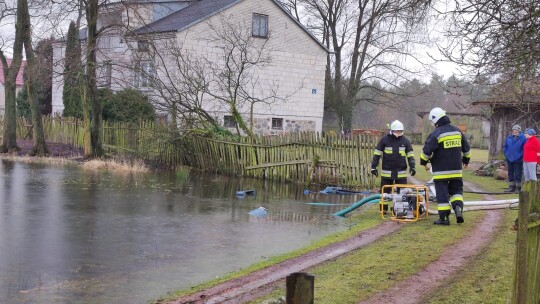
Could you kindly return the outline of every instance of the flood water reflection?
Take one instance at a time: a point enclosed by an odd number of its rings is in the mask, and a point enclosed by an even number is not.
[[[271,256],[303,247],[313,241],[336,231],[347,229],[350,221],[334,219],[331,215],[360,197],[316,194],[304,195],[302,187],[258,181],[206,175],[129,174],[84,171],[73,165],[64,167],[22,163],[0,160],[0,303],[144,303],[177,289],[185,288],[245,267]],[[249,211],[262,206],[268,210],[268,215],[262,219],[249,215]],[[257,190],[254,196],[236,197],[236,191],[245,189]],[[313,205],[309,202],[326,202],[336,205]]]

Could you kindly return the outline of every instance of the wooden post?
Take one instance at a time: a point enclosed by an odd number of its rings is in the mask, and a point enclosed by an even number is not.
[[[516,258],[516,269],[514,277],[514,291],[512,301],[513,304],[525,303],[527,288],[526,280],[527,282],[527,217],[529,206],[529,197],[531,188],[531,183],[524,183],[525,189],[520,194],[518,225],[518,228]]]
[[[314,276],[307,273],[293,273],[286,277],[286,304],[314,304]]]

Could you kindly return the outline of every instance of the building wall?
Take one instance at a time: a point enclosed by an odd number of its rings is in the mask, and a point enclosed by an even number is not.
[[[0,116],[2,116],[3,118],[5,111],[5,97],[4,86],[1,82],[0,84]]]
[[[322,122],[324,107],[324,78],[326,59],[326,51],[271,0],[244,0],[239,3],[218,14],[179,33],[171,39],[174,43],[191,54],[210,61],[223,63],[223,53],[219,46],[209,41],[211,31],[210,24],[219,26],[223,19],[234,22],[239,26],[251,33],[252,13],[268,15],[269,39],[256,39],[256,43],[264,44],[271,57],[271,64],[254,72],[253,77],[263,84],[252,95],[259,97],[268,97],[274,89],[277,96],[284,99],[269,105],[260,102],[254,106],[254,129],[260,134],[276,134],[301,131],[322,131]],[[116,90],[133,86],[133,73],[128,67],[142,55],[129,50],[136,47],[136,42],[122,39],[120,33],[111,33],[109,38],[103,37],[97,57],[99,62],[97,76],[103,75],[103,62],[108,60],[114,63],[112,73],[113,83],[111,89]],[[53,112],[61,113],[63,109],[62,97],[63,83],[63,62],[58,58],[63,58],[64,45],[60,43],[54,45],[55,62],[60,62],[55,67],[53,86]],[[226,105],[214,100],[204,103],[204,109],[212,113],[219,122],[230,110]],[[156,42],[162,46],[163,54],[171,49],[168,45],[171,41],[170,36]],[[283,118],[283,129],[271,129],[272,118]],[[164,64],[174,74],[175,60],[169,55]],[[239,109],[248,123],[250,108],[247,104]],[[160,76],[160,68],[156,65],[156,73]],[[160,60],[155,59],[155,64],[159,65]],[[147,91],[148,96],[153,92]]]
[[[278,96],[287,98],[283,101],[279,101],[269,106],[262,103],[256,104],[254,110],[254,128],[258,133],[273,134],[302,131],[322,131],[322,122],[324,107],[324,79],[326,59],[326,51],[274,3],[270,1],[245,0],[203,22],[199,23],[178,34],[178,42],[189,53],[196,54],[217,62],[222,61],[223,51],[209,40],[212,31],[209,27],[223,28],[223,22],[234,23],[236,28],[244,28],[251,32],[252,15],[256,13],[268,16],[269,39],[256,39],[259,44],[267,43],[264,48],[268,50],[271,57],[271,63],[263,69],[256,72],[254,77],[267,84],[274,84]],[[227,112],[226,105],[215,102],[205,103],[205,109],[220,115]],[[268,122],[273,118],[283,118],[283,130],[268,128]],[[254,93],[260,97],[272,95],[271,89]],[[241,110],[245,118],[249,113],[249,108],[246,104]]]
[[[3,117],[5,113],[5,93],[4,84],[0,83],[0,117]],[[16,91],[16,96],[22,90],[22,86],[17,86]]]

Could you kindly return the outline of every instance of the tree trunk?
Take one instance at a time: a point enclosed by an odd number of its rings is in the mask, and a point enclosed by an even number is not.
[[[84,148],[86,158],[102,157],[104,153],[102,146],[102,111],[100,102],[97,98],[96,67],[97,26],[98,4],[98,0],[88,0],[86,8],[87,27],[86,64],[86,68],[84,80],[83,109],[85,121],[85,132],[84,137],[85,141]]]
[[[28,96],[28,100],[30,105],[32,117],[34,146],[29,154],[32,156],[44,156],[50,154],[46,144],[42,121],[42,107],[35,88],[35,79],[38,74],[39,76],[38,69],[37,59],[35,56],[31,39],[31,26],[27,0],[22,0],[23,7],[19,7],[18,10],[22,10],[22,14],[24,14],[24,23],[23,30],[25,54],[26,54],[27,64],[25,76],[25,84],[27,88]]]
[[[13,58],[11,64],[8,69],[6,58],[1,50],[0,53],[0,59],[3,65],[5,84],[5,107],[4,122],[2,142],[0,146],[0,153],[12,152],[19,150],[16,143],[16,78],[21,66],[22,60],[23,34],[23,22],[24,18],[20,9],[18,9],[17,14],[16,31],[13,49]],[[23,5],[25,0],[17,0],[17,7],[19,8]]]

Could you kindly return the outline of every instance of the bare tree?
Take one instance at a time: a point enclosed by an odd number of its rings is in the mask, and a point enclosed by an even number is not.
[[[42,111],[38,96],[36,80],[39,74],[38,71],[39,67],[38,60],[35,55],[32,43],[32,35],[30,17],[27,0],[22,0],[18,8],[21,12],[23,33],[24,41],[24,45],[27,63],[25,79],[32,116],[33,134],[34,145],[30,153],[31,156],[46,156],[49,152],[45,140],[41,113]]]
[[[22,61],[22,52],[24,36],[24,25],[23,23],[25,18],[22,9],[18,9],[25,5],[26,1],[24,0],[17,0],[17,8],[15,30],[15,39],[13,45],[13,57],[10,65],[8,66],[7,58],[2,50],[0,48],[0,60],[3,66],[5,85],[5,109],[3,135],[2,142],[0,146],[0,153],[12,152],[19,149],[16,143],[16,79],[20,69]]]
[[[481,0],[454,1],[455,8],[446,12],[442,12],[447,20],[446,24],[448,25],[446,33],[450,40],[447,46],[441,46],[441,49],[448,59],[466,68],[473,75],[483,75],[490,76],[494,80],[503,78],[507,75],[530,79],[539,74],[540,52],[540,39],[537,33],[540,29],[540,9],[536,1],[497,0],[493,1]]]
[[[149,95],[160,111],[170,113],[174,121],[178,118],[198,124],[208,124],[214,128],[220,125],[214,115],[218,113],[230,114],[235,122],[238,134],[253,135],[253,121],[255,110],[258,104],[270,106],[277,101],[284,101],[297,92],[278,93],[279,81],[269,83],[260,79],[260,72],[270,65],[272,61],[266,40],[253,38],[249,27],[227,19],[223,16],[219,16],[218,21],[205,23],[209,29],[207,38],[199,38],[216,51],[217,55],[210,58],[200,54],[193,54],[190,49],[184,47],[187,38],[169,37],[160,36],[156,39],[145,36],[137,36],[132,39],[148,43],[149,52],[135,52],[139,65],[135,67],[136,73],[146,80],[151,82]],[[141,62],[151,62],[152,68],[146,69],[141,66]]]
[[[98,10],[98,0],[88,0],[85,4],[85,13],[87,25],[87,36],[85,48],[85,69],[83,79],[83,90],[82,103],[84,123],[84,152],[86,158],[101,157],[104,153],[102,145],[102,111],[99,99],[97,97],[96,66],[97,62],[96,58],[97,40],[99,33],[97,28]]]
[[[540,95],[540,37],[537,33],[540,29],[540,8],[537,2],[533,1],[499,0],[490,1],[484,0],[466,0],[453,2],[453,8],[440,13],[446,18],[447,27],[445,32],[449,40],[448,44],[439,47],[447,59],[458,64],[472,77],[483,81],[495,86],[490,97],[493,101],[511,103],[516,110],[527,114],[531,117],[535,116],[534,109],[528,105],[532,102],[537,102]]]
[[[299,19],[319,37],[331,52],[327,59],[325,106],[336,111],[344,129],[351,129],[353,108],[362,100],[358,93],[364,88],[368,87],[380,97],[386,97],[364,100],[371,103],[392,102],[399,83],[415,72],[406,65],[406,61],[414,61],[422,64],[421,60],[414,55],[413,46],[423,42],[422,30],[430,2],[431,1],[411,0],[402,1],[384,0],[357,1],[351,0],[284,0],[286,7],[294,7],[294,11],[306,11],[306,16]],[[381,86],[370,86],[376,80]]]

